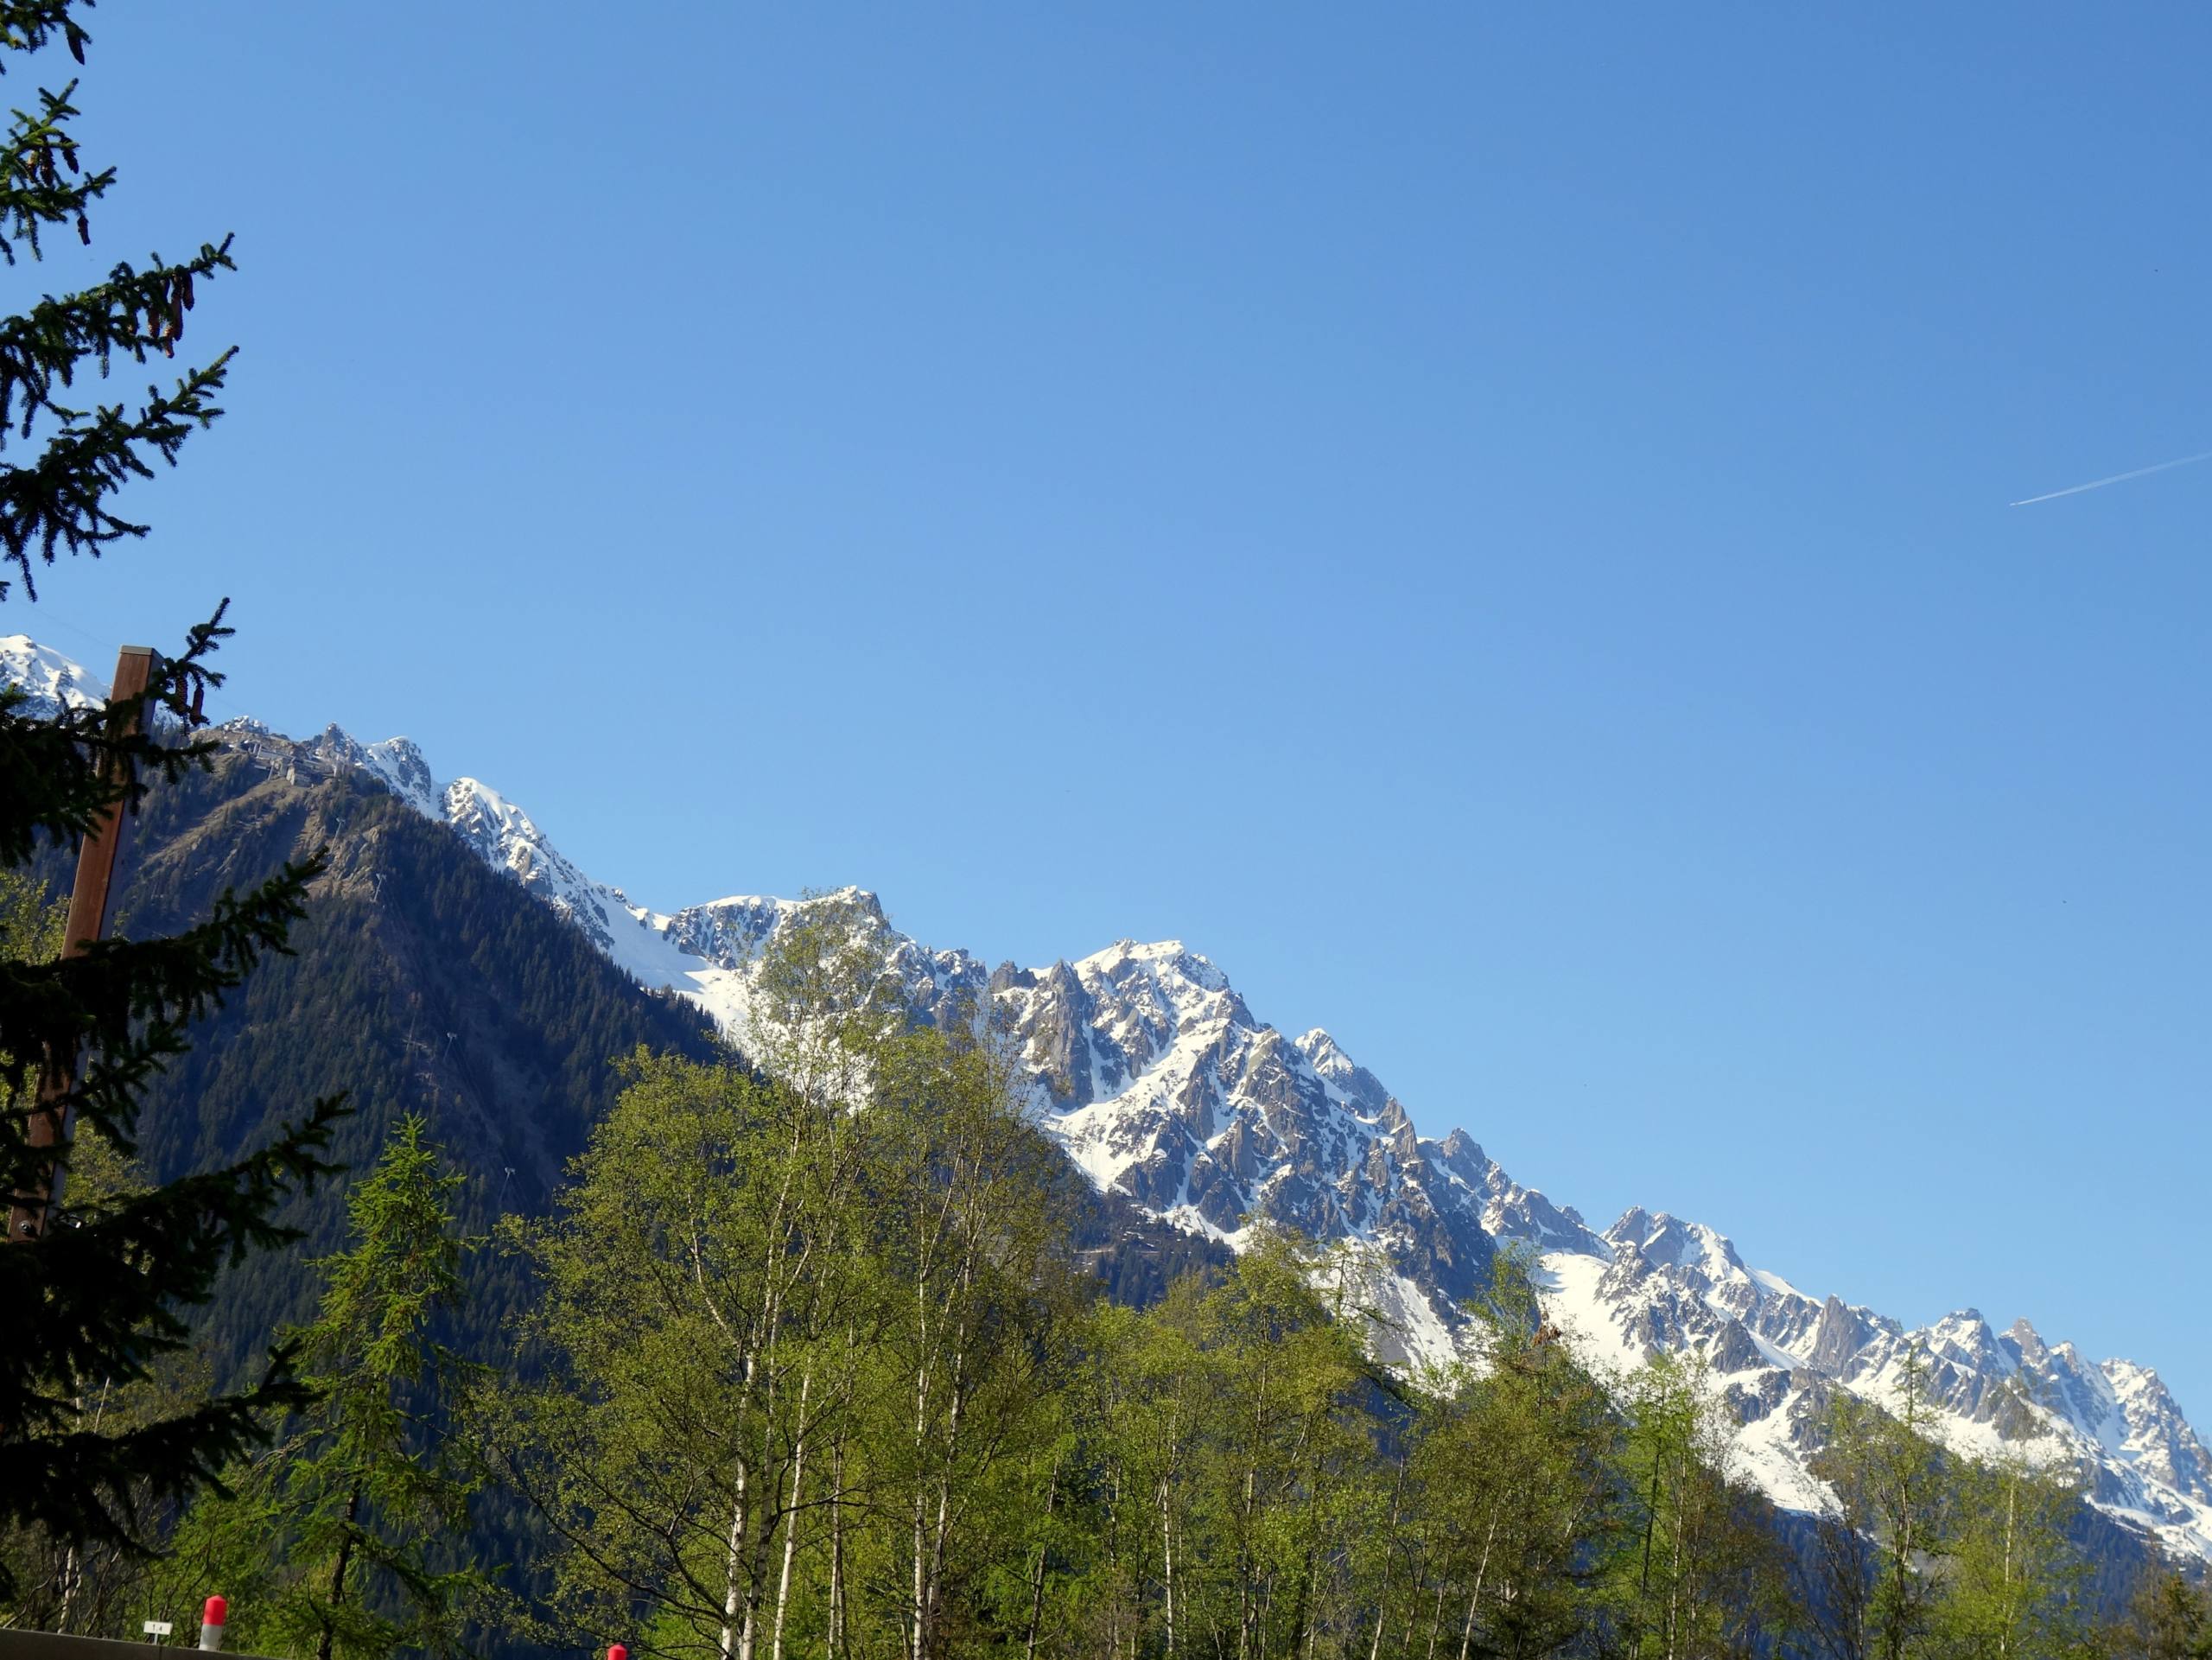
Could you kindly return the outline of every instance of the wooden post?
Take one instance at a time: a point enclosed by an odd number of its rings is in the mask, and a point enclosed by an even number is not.
[[[107,809],[83,841],[67,917],[62,957],[79,956],[104,934],[111,887],[121,843],[124,814],[119,801]],[[69,1132],[67,1097],[73,1087],[77,1055],[48,1051],[41,1073],[38,1101],[29,1117],[27,1142],[33,1149],[67,1147]],[[41,1236],[53,1204],[59,1199],[62,1173],[49,1165],[47,1178],[35,1192],[16,1194],[10,1216],[9,1240],[21,1243]],[[124,646],[120,649],[109,703],[140,697],[150,679],[156,654],[150,647]],[[137,730],[135,714],[128,729]]]

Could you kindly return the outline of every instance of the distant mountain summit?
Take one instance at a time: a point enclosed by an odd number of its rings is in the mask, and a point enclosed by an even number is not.
[[[1548,1313],[1592,1363],[1622,1371],[1665,1352],[1701,1354],[1741,1425],[1738,1449],[1745,1472],[1785,1508],[1818,1510],[1826,1493],[1808,1466],[1827,1402],[1839,1389],[1878,1402],[1891,1397],[1910,1353],[1923,1354],[1948,1440],[1968,1451],[1993,1449],[2011,1399],[2022,1396],[2084,1470],[2091,1503],[2178,1553],[2212,1561],[2212,1456],[2155,1372],[2124,1359],[2093,1362],[2019,1321],[2000,1333],[1971,1309],[1918,1329],[1832,1295],[1817,1298],[1745,1262],[1730,1239],[1706,1225],[1633,1207],[1600,1232],[1577,1212],[1512,1180],[1465,1130],[1425,1138],[1387,1087],[1320,1028],[1291,1038],[1256,1016],[1219,967],[1179,942],[1122,941],[1088,956],[1036,968],[991,967],[966,951],[933,949],[893,932],[893,964],[919,1006],[938,1014],[987,1006],[1019,1045],[1036,1117],[1096,1187],[1186,1233],[1237,1249],[1257,1219],[1285,1224],[1341,1250],[1375,1310],[1377,1350],[1392,1361],[1415,1365],[1450,1358],[1466,1324],[1459,1305],[1484,1281],[1500,1242],[1518,1242],[1536,1257]],[[524,811],[473,778],[438,783],[417,747],[403,738],[364,745],[334,727],[302,743],[241,722],[218,731],[280,766],[359,773],[375,780],[569,920],[605,957],[648,988],[678,991],[741,1041],[750,1017],[750,983],[766,944],[817,900],[741,896],[657,913],[574,867]],[[48,699],[86,696],[81,669],[18,635],[0,640],[0,673]],[[883,913],[873,896],[850,889],[840,897]]]
[[[35,716],[50,716],[65,704],[76,708],[105,700],[108,681],[91,678],[76,662],[35,642],[28,634],[0,635],[0,682],[21,687],[28,695],[27,709]]]

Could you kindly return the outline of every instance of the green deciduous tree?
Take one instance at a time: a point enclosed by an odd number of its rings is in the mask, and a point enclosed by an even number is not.
[[[558,1215],[526,1236],[546,1290],[526,1325],[526,1340],[549,1370],[543,1387],[484,1403],[508,1473],[562,1537],[557,1597],[571,1620],[620,1632],[633,1615],[651,1620],[666,1650],[751,1657],[774,1619],[784,1543],[805,1499],[806,1462],[849,1401],[859,1346],[873,1336],[878,1311],[851,1289],[866,1264],[842,1234],[857,1211],[842,1148],[850,1120],[736,1066],[639,1057],[615,1110],[575,1166]]]
[[[702,1064],[641,1056],[549,1222],[518,1235],[545,1288],[521,1336],[545,1383],[484,1402],[486,1430],[508,1474],[557,1535],[556,1606],[568,1628],[629,1634],[657,1650],[747,1659],[790,1652],[942,1654],[978,1621],[1015,1617],[1038,1533],[1014,1491],[1053,1461],[1066,1320],[1064,1162],[1021,1117],[1007,1065],[971,1022],[931,1029],[886,992],[880,920],[860,906],[823,906],[809,925],[787,931],[759,974],[753,1041],[777,1059],[773,1082],[736,1059]]]
[[[1932,1436],[1935,1417],[1924,1355],[1909,1348],[1900,1356],[1887,1407],[1838,1390],[1832,1398],[1825,1425],[1826,1443],[1812,1466],[1834,1493],[1834,1506],[1817,1521],[1817,1579],[1808,1586],[1806,1604],[1820,1614],[1815,1630],[1834,1660],[1902,1660],[1929,1651],[1942,1592],[1941,1567],[1952,1550],[1951,1524],[1955,1518],[1943,1450]]]
[[[1952,1541],[1935,1620],[1942,1653],[1961,1660],[2056,1660],[2088,1652],[2094,1623],[2087,1600],[2088,1565],[2067,1532],[2067,1523],[2078,1501],[2075,1472],[2024,1398],[2005,1401],[1998,1421],[2005,1436],[1996,1455],[1983,1460],[1954,1459]]]
[[[1603,1593],[1628,1520],[1620,1447],[1621,1422],[1602,1386],[1542,1321],[1530,1264],[1516,1251],[1499,1251],[1491,1288],[1473,1306],[1480,1328],[1478,1355],[1447,1376],[1416,1423],[1411,1479],[1424,1520],[1422,1547],[1397,1648],[1399,1654],[1467,1660],[1477,1656],[1535,1657],[1558,1653],[1607,1625]]]
[[[1624,1493],[1634,1521],[1618,1558],[1622,1638],[1629,1653],[1655,1660],[1706,1660],[1770,1653],[1790,1625],[1785,1561],[1764,1501],[1732,1472],[1735,1425],[1700,1357],[1662,1354],[1623,1383]]]
[[[1077,1640],[1063,1643],[1058,1653],[1245,1656],[1342,1654],[1373,1627],[1370,1590],[1361,1576],[1379,1558],[1371,1547],[1389,1517],[1378,1435],[1393,1393],[1362,1346],[1366,1326],[1351,1298],[1358,1276],[1294,1236],[1260,1226],[1242,1256],[1215,1282],[1186,1276],[1145,1314],[1103,1311],[1093,1330],[1085,1401],[1077,1414],[1083,1458],[1075,1486],[1087,1496],[1095,1551],[1085,1568]]]
[[[0,960],[29,964],[48,963],[60,956],[63,943],[67,907],[50,898],[42,884],[24,871],[0,868]]]
[[[983,1597],[1006,1537],[988,1511],[1005,1479],[1021,1473],[1029,1442],[1054,1434],[1056,1415],[1048,1409],[1064,1370],[1059,1340],[1065,1221],[1055,1198],[1065,1161],[1020,1116],[1008,1061],[992,1044],[960,1027],[909,1031],[883,1052],[877,1088],[862,1117],[872,1148],[869,1199],[888,1303],[877,1354],[885,1388],[875,1396],[891,1413],[880,1437],[879,1491],[904,1519],[893,1549],[904,1594],[896,1602],[911,1660],[944,1652],[955,1623]]]
[[[820,920],[785,934],[759,976],[760,1022],[788,1072],[773,1083],[731,1056],[710,1064],[639,1054],[628,1063],[627,1086],[572,1171],[556,1216],[516,1236],[544,1287],[520,1337],[546,1375],[542,1387],[484,1401],[482,1415],[506,1473],[559,1536],[555,1598],[562,1619],[615,1634],[644,1619],[664,1650],[742,1657],[782,1650],[790,1619],[798,1521],[827,1490],[834,1510],[848,1475],[842,1454],[868,1354],[883,1316],[861,1188],[865,1131],[854,1097],[874,1086],[874,1057],[899,1014],[880,1006],[880,963],[868,933]]]

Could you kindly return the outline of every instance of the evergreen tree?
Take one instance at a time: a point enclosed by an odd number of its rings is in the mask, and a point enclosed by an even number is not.
[[[2212,1601],[2201,1583],[2190,1580],[2164,1560],[2158,1560],[2141,1576],[2124,1620],[2112,1635],[2112,1653],[2140,1657],[2140,1660],[2212,1660]]]
[[[451,1653],[488,1584],[474,1568],[441,1568],[442,1542],[463,1533],[476,1480],[456,1455],[448,1428],[463,1369],[432,1335],[461,1298],[462,1250],[451,1205],[465,1178],[445,1171],[417,1116],[397,1125],[373,1172],[355,1185],[348,1199],[349,1249],[320,1263],[326,1284],[317,1318],[296,1334],[303,1383],[315,1397],[281,1447],[238,1480],[235,1497],[203,1501],[178,1530],[177,1555],[207,1572],[226,1570],[241,1591],[238,1638],[264,1650],[317,1660],[378,1660],[401,1649]]]
[[[0,1312],[12,1334],[0,1364],[0,1526],[29,1529],[67,1548],[144,1549],[148,1516],[202,1485],[257,1441],[266,1415],[305,1399],[279,1354],[254,1387],[185,1402],[145,1421],[94,1421],[80,1409],[87,1394],[138,1383],[184,1342],[183,1309],[206,1300],[224,1266],[292,1237],[270,1219],[285,1193],[328,1170],[320,1154],[339,1103],[322,1101],[260,1151],[232,1165],[149,1189],[60,1202],[69,1156],[48,1131],[72,1121],[130,1155],[140,1092],[156,1069],[185,1049],[184,1029],[283,941],[316,868],[291,866],[246,896],[226,895],[201,925],[168,938],[99,943],[56,961],[10,943],[0,975],[0,1167],[28,1224],[0,1254]],[[103,281],[0,320],[0,556],[16,569],[0,596],[35,600],[34,568],[145,533],[119,512],[114,493],[213,420],[231,355],[226,351],[139,402],[79,407],[73,388],[84,372],[175,355],[200,283],[232,266],[226,240],[181,263],[115,264]],[[208,745],[187,739],[213,674],[205,661],[223,630],[219,613],[156,668],[143,696],[37,716],[19,688],[0,688],[0,865],[21,870],[44,845],[74,843],[111,811],[134,811],[152,784],[207,761]],[[38,259],[45,235],[59,230],[91,242],[90,211],[116,181],[114,169],[92,169],[79,153],[73,79],[15,114],[0,137],[0,258]],[[90,0],[0,0],[0,60],[57,46],[84,62]]]
[[[14,1612],[26,1625],[66,1632],[100,1631],[118,1598],[134,1582],[141,1564],[101,1544],[56,1538],[40,1528],[16,1524],[0,1542],[6,1575],[16,1587]],[[67,906],[50,897],[42,884],[29,872],[0,869],[0,957],[35,964],[52,961],[60,954]],[[136,1167],[94,1130],[86,1130],[73,1150],[70,1175],[73,1197],[79,1206],[143,1189],[146,1186]],[[117,1390],[104,1379],[89,1384],[73,1403],[76,1421],[117,1428],[153,1416],[173,1391],[164,1381],[144,1381]]]

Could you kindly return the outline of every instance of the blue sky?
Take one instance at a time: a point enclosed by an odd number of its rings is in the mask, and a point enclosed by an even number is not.
[[[92,252],[100,261],[236,231],[242,273],[201,295],[196,340],[243,345],[226,420],[134,504],[158,531],[0,617],[90,659],[121,639],[171,640],[219,595],[237,595],[228,703],[289,728],[406,734],[526,805],[578,862],[656,905],[858,881],[919,937],[1035,964],[1133,936],[1186,938],[1287,1029],[1323,1023],[1398,1091],[1426,1132],[1463,1123],[1518,1175],[1604,1221],[1631,1202],[1712,1222],[1764,1267],[1917,1321],[1962,1304],[2158,1366],[2199,1414],[2212,1413],[2212,1337],[2201,1320],[2212,1067],[2208,464],[2022,510],[2005,503],[2208,446],[2208,14],[2182,6],[1889,9],[1126,7],[111,6],[99,10],[82,130],[124,173]],[[81,277],[73,255],[14,289]]]

